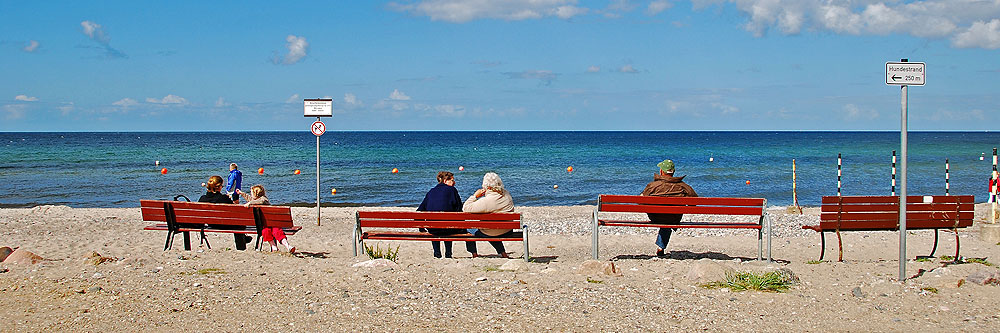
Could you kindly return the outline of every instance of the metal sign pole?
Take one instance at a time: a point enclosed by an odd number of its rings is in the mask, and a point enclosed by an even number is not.
[[[320,137],[318,134],[316,137],[316,204],[317,222],[317,226],[320,226],[320,217],[321,213],[320,206]],[[317,121],[321,121],[321,117],[317,117]]]
[[[900,228],[899,231],[900,243],[899,256],[899,282],[905,281],[906,251],[906,218],[907,186],[907,124],[908,120],[907,115],[907,85],[902,85],[901,90],[902,94],[901,101],[901,141],[900,172],[899,223]]]

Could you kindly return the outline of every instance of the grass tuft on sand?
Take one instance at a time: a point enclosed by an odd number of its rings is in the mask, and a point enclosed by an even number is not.
[[[769,292],[782,292],[787,290],[791,287],[793,283],[787,275],[777,271],[773,271],[762,274],[750,272],[729,272],[723,281],[717,281],[703,284],[702,287],[713,289],[718,288],[727,288],[733,291],[744,291],[751,290]]]

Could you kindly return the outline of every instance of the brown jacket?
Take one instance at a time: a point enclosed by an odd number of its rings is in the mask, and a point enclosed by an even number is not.
[[[691,186],[683,182],[684,176],[680,177],[667,176],[658,174],[654,176],[654,180],[648,184],[641,194],[643,196],[685,197],[697,197],[698,195]],[[661,214],[651,213],[647,214],[652,222],[659,223],[677,223],[681,221],[683,214]]]

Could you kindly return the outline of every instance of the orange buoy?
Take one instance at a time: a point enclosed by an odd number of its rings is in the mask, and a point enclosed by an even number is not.
[[[396,168],[394,168],[390,171],[394,174],[398,173],[400,171]]]
[[[750,185],[750,181],[748,179],[745,183],[746,185]]]
[[[464,171],[464,166],[459,166],[458,170],[460,171]]]
[[[168,169],[166,168],[162,168],[161,170],[161,174],[166,174],[168,173]]]
[[[258,174],[262,174],[264,173],[264,169],[263,168],[259,168],[258,170]]]
[[[332,188],[331,191],[331,195],[336,195],[337,191],[337,189],[336,188]]]
[[[297,175],[298,175],[302,172],[298,169],[296,169],[295,171],[294,169],[294,174]]]
[[[572,166],[570,166],[566,168],[567,172],[573,172],[573,170],[574,170]]]
[[[553,189],[558,189],[559,186],[557,185],[553,185]]]

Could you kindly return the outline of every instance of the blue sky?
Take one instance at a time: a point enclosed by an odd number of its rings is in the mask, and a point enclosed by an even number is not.
[[[898,1],[832,0],[721,0],[591,1],[557,0],[299,1],[161,1],[2,1],[0,10],[0,131],[120,131],[307,130],[312,120],[303,117],[302,98],[334,98],[334,117],[325,119],[329,130],[898,130],[900,126],[900,88],[884,83],[884,63],[904,58],[927,63],[927,85],[909,87],[909,129],[914,130],[994,130],[1000,117],[1000,1],[952,0]]]

